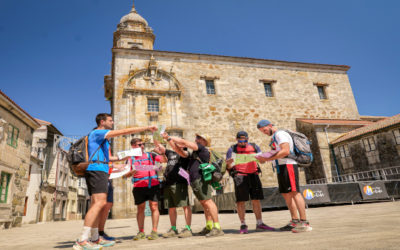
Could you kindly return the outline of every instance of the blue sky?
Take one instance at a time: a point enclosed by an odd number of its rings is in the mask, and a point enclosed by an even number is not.
[[[391,116],[399,113],[400,85],[398,74],[400,70],[400,14],[400,1],[392,0],[379,1],[365,0],[302,0],[201,0],[135,0],[136,8],[154,30],[156,36],[155,49],[162,50],[249,57],[302,62],[347,65],[352,67],[348,73],[360,115],[376,115]],[[110,73],[111,52],[113,33],[121,17],[130,11],[132,0],[0,0],[0,89],[33,116],[51,122],[66,135],[83,135],[95,126],[94,118],[97,113],[110,111],[109,103],[105,101],[103,87],[103,76]]]

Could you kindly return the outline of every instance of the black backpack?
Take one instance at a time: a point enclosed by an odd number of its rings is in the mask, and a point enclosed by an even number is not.
[[[69,164],[70,170],[70,171],[74,176],[79,177],[84,177],[85,172],[89,164],[96,162],[101,163],[105,163],[107,162],[93,161],[92,160],[92,159],[97,152],[102,146],[105,143],[106,139],[103,140],[103,141],[89,159],[88,150],[88,139],[89,135],[88,135],[81,138],[70,146],[70,148],[67,154],[67,160]]]

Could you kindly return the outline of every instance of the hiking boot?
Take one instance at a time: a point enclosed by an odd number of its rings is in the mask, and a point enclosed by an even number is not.
[[[240,232],[238,233],[243,234],[248,234],[248,226],[246,225],[241,225],[240,230]]]
[[[209,237],[215,237],[222,236],[224,235],[224,231],[223,233],[222,229],[218,229],[214,227],[209,233],[204,236]]]
[[[105,240],[111,241],[115,241],[115,237],[108,236],[106,233],[102,233],[104,234],[99,236],[103,237]]]
[[[211,230],[210,230],[205,227],[199,232],[198,233],[194,233],[195,236],[204,236],[211,232]]]
[[[146,234],[145,236],[144,232],[138,232],[136,236],[134,236],[133,240],[136,241],[146,239]]]
[[[154,231],[152,231],[150,235],[147,236],[147,239],[150,240],[157,240],[159,237],[158,233]]]
[[[283,227],[279,228],[277,231],[292,231],[292,229],[296,227],[299,222],[298,220],[291,220],[288,224]]]
[[[102,246],[95,244],[87,240],[82,241],[80,242],[77,240],[73,246],[73,249],[78,250],[98,250],[103,248]]]
[[[263,223],[256,226],[256,232],[271,231],[275,231],[275,229]]]
[[[182,233],[179,233],[178,237],[180,238],[184,238],[191,237],[193,235],[191,230],[190,230],[185,227],[181,232]]]
[[[310,225],[308,221],[300,221],[292,230],[293,233],[307,232],[312,231],[312,227]]]
[[[101,235],[98,240],[93,242],[95,244],[99,245],[103,247],[110,247],[114,245],[115,245],[115,241],[113,241],[105,240]]]
[[[166,238],[177,237],[178,235],[178,231],[171,228],[165,233],[161,235],[163,236],[161,237]]]

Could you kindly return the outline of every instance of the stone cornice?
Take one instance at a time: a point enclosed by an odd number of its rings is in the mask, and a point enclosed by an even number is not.
[[[180,95],[181,93],[181,91],[173,90],[164,90],[150,89],[146,89],[130,88],[126,88],[125,87],[124,92],[137,93],[156,93],[166,95],[166,94],[173,95]]]
[[[304,71],[309,71],[328,72],[345,74],[350,68],[350,66],[344,65],[340,65],[320,64],[312,63],[294,62],[273,60],[253,58],[216,55],[180,52],[164,51],[153,50],[118,48],[113,48],[112,51],[114,55],[125,54],[138,56],[148,60],[152,54],[159,61],[167,60],[171,61],[184,62],[203,63],[226,64],[236,64],[241,66],[254,67],[259,67],[281,69],[286,69]]]

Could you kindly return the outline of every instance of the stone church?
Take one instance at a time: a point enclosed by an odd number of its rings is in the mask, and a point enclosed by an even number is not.
[[[110,102],[116,130],[134,126],[147,126],[153,124],[165,124],[169,133],[194,141],[195,133],[209,134],[212,138],[212,148],[223,153],[235,142],[235,135],[240,130],[246,130],[249,134],[250,140],[258,144],[264,152],[268,149],[269,139],[257,130],[256,123],[261,119],[268,119],[278,127],[301,131],[307,134],[312,141],[316,159],[312,167],[301,171],[301,181],[304,185],[308,179],[328,178],[336,174],[329,147],[329,140],[333,140],[341,134],[362,125],[347,73],[350,66],[280,61],[274,60],[168,51],[154,50],[155,34],[145,19],[140,16],[133,5],[131,12],[121,18],[114,35],[113,41],[111,74],[104,77],[105,96]],[[123,179],[115,179],[113,218],[134,216],[135,211],[130,182]],[[277,186],[276,178],[270,164],[264,164],[262,178],[264,186]],[[114,138],[113,152],[129,149],[131,136]],[[147,146],[151,149],[152,139],[150,134],[137,135],[147,141]]]

